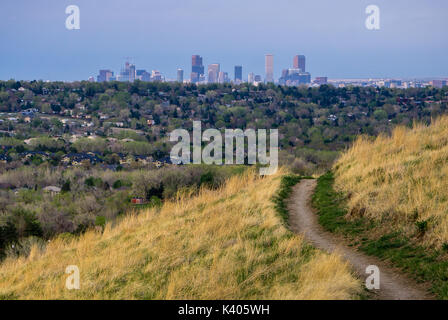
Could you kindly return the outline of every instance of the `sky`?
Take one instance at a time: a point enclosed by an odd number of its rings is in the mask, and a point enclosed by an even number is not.
[[[175,78],[177,68],[183,68],[188,78],[191,70],[191,55],[198,54],[204,58],[204,65],[220,62],[222,71],[227,71],[232,79],[234,65],[242,65],[244,78],[250,72],[264,76],[264,54],[274,54],[275,79],[279,77],[282,69],[292,67],[293,55],[302,54],[307,57],[307,69],[313,77],[324,76],[331,78],[434,77],[448,77],[448,0],[442,0],[209,0],[1,0],[0,5],[0,79],[32,80],[36,79],[74,81],[98,75],[98,69],[109,69],[119,73],[127,57],[140,69],[159,70],[168,78]],[[380,10],[380,30],[368,30],[365,26],[366,6],[376,4]],[[68,16],[65,11],[68,5],[77,5],[80,10],[80,30],[67,30],[65,23]]]

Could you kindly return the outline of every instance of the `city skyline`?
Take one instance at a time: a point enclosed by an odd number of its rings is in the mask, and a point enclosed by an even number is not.
[[[393,88],[419,88],[429,86],[440,88],[448,84],[448,77],[433,78],[429,79],[419,78],[410,79],[402,78],[381,78],[347,79],[330,79],[326,76],[317,76],[313,79],[310,73],[306,71],[306,56],[302,55],[295,55],[290,68],[282,69],[281,76],[276,80],[273,73],[274,57],[272,54],[265,54],[265,77],[252,72],[248,72],[247,80],[242,77],[243,66],[235,65],[233,80],[229,73],[221,69],[220,63],[216,63],[208,64],[206,73],[203,63],[203,57],[199,55],[192,55],[191,60],[191,69],[190,78],[184,79],[184,71],[181,67],[177,69],[177,76],[175,80],[171,79],[166,79],[162,73],[157,70],[151,70],[151,74],[144,69],[137,69],[135,65],[127,61],[117,76],[109,69],[101,69],[96,77],[97,82],[113,81],[132,82],[136,80],[147,81],[162,81],[200,84],[221,83],[219,84],[231,83],[238,84],[247,82],[257,86],[261,83],[272,83],[280,85],[293,86],[307,85],[308,86],[318,86],[327,84],[331,84],[338,87],[345,87],[346,85],[384,87]],[[95,77],[90,76],[87,81],[95,82]]]
[[[304,55],[295,55],[293,58],[292,68],[282,69],[282,76],[277,80],[274,74],[274,55],[270,54],[265,54],[265,72],[264,77],[258,74],[256,75],[252,72],[248,72],[247,82],[260,83],[260,82],[271,83],[276,83],[290,85],[311,84],[311,77],[310,73],[303,71],[306,70],[305,63],[306,59]],[[191,55],[191,70],[189,79],[185,79],[186,82],[197,83],[237,83],[246,82],[243,76],[243,66],[239,65],[234,66],[233,80],[227,71],[222,70],[220,63],[213,63],[208,65],[206,70],[203,61],[203,57],[197,54]],[[154,69],[150,73],[144,69],[137,69],[134,64],[126,60],[125,65],[117,75],[111,69],[100,69],[97,76],[89,76],[88,80],[100,82],[111,81],[133,82],[134,80],[149,81],[173,81],[173,79],[166,79],[160,71]],[[178,67],[175,81],[180,82],[184,82],[184,70]],[[320,76],[322,79],[327,77]]]

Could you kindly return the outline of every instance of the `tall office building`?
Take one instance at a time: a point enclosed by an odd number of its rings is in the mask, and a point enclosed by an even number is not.
[[[295,55],[293,59],[293,68],[296,69],[301,69],[302,72],[306,72],[306,59],[304,55]]]
[[[274,78],[273,61],[273,55],[271,54],[266,54],[265,57],[265,70],[266,78],[265,76],[266,83],[273,82],[274,82]]]
[[[302,72],[300,68],[293,68],[289,69],[286,69],[282,71],[282,76],[279,80],[279,84],[285,85],[289,85],[293,86],[296,85],[309,84],[311,81],[311,75],[307,72]]]
[[[218,80],[220,69],[220,65],[216,63],[214,64],[210,64],[208,67],[208,83],[214,83],[218,82]]]
[[[101,70],[100,69],[99,74],[97,77],[97,82],[103,82],[110,81],[110,80],[113,76],[113,72],[110,70]]]
[[[178,70],[177,68],[177,82],[183,83],[184,72],[183,69],[179,68]]]
[[[248,75],[248,83],[253,83],[255,80],[255,76],[253,72],[250,72]]]
[[[444,80],[432,80],[430,83],[433,87],[438,88],[442,88],[448,84],[448,81]]]
[[[193,55],[192,58],[192,67],[191,78],[191,82],[196,83],[200,81],[200,80],[204,75],[204,69],[202,57],[198,55]]]
[[[228,73],[226,72],[221,71],[220,73],[219,71],[218,81],[221,85],[222,84],[230,82],[229,80]]]
[[[242,82],[242,66],[235,66],[234,73],[234,81],[237,82]]]
[[[135,80],[136,74],[136,69],[134,64],[131,64],[128,62],[125,63],[125,68],[121,70],[117,80],[119,81],[126,82],[132,82]]]
[[[146,70],[142,69],[138,70],[136,70],[136,79],[143,81],[150,81],[151,79],[150,80],[151,75]]]
[[[151,81],[163,81],[165,80],[163,76],[160,72],[161,71],[156,70],[152,70],[151,75]]]
[[[129,80],[130,82],[134,82],[136,77],[136,66],[134,64],[130,64],[132,65],[129,65]]]

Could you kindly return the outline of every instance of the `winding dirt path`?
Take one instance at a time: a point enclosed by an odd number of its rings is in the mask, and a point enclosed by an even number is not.
[[[384,262],[375,257],[368,256],[348,246],[342,238],[324,230],[322,226],[318,223],[317,216],[311,208],[310,204],[311,196],[316,185],[315,180],[304,179],[294,187],[293,192],[288,204],[289,214],[290,212],[289,223],[291,228],[294,232],[304,234],[306,240],[318,248],[328,252],[337,252],[352,265],[353,270],[358,274],[359,278],[365,280],[368,275],[365,268],[370,265],[376,265],[380,271],[380,290],[373,290],[374,299],[387,300],[412,300],[435,299],[435,297],[429,294],[424,286],[419,284],[403,275],[396,269],[389,266]]]

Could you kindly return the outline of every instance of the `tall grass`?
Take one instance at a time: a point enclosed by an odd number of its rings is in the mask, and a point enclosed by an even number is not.
[[[60,237],[50,242],[44,251],[34,246],[27,258],[7,259],[0,267],[0,297],[22,299],[349,299],[357,296],[361,284],[352,275],[347,265],[336,255],[325,254],[310,247],[303,240],[286,229],[271,200],[280,187],[281,173],[261,179],[253,170],[231,178],[218,190],[202,189],[196,197],[183,192],[175,200],[165,203],[162,208],[149,210],[139,215],[130,214],[114,226],[107,224],[103,232],[89,231],[81,236],[73,238]],[[78,265],[82,282],[80,290],[67,290],[65,268],[69,265]]]
[[[344,153],[335,166],[336,189],[348,195],[349,216],[356,217],[365,217],[376,221],[385,229],[399,232],[405,236],[427,246],[448,247],[448,117],[442,117],[429,126],[416,123],[412,129],[401,127],[395,129],[390,137],[383,135],[373,140],[361,136],[349,150]]]

